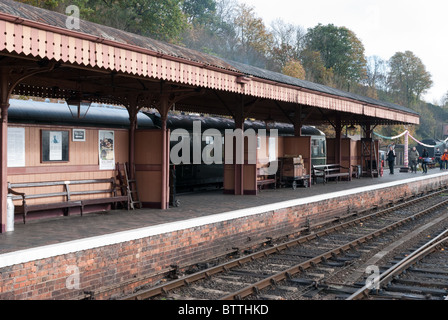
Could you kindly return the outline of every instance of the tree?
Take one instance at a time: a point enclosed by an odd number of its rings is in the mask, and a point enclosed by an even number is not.
[[[448,90],[442,98],[441,102],[441,106],[444,108],[448,108]]]
[[[90,21],[115,28],[145,36],[150,36],[156,39],[172,42],[180,42],[180,36],[187,26],[187,21],[186,17],[182,11],[182,6],[183,0],[160,0],[158,1],[148,0],[49,0],[21,0],[21,2],[60,12],[65,14],[65,8],[70,5],[77,5],[80,9],[81,19]]]
[[[319,52],[324,68],[333,70],[336,84],[339,88],[350,91],[351,85],[360,83],[366,76],[366,60],[364,54],[364,47],[362,43],[351,30],[344,27],[337,27],[332,24],[326,25],[319,24],[313,28],[309,28],[305,40],[307,52]]]
[[[413,103],[418,101],[423,93],[430,89],[433,83],[431,79],[431,74],[427,71],[422,61],[410,51],[398,52],[394,54],[389,61],[390,70],[388,74],[388,84],[390,91],[398,97],[400,102],[409,106]]]
[[[234,20],[234,26],[236,34],[237,44],[237,54],[235,57],[238,61],[264,68],[266,64],[266,57],[269,50],[272,46],[272,34],[269,33],[264,24],[262,19],[255,16],[254,8],[241,3],[237,8],[237,14]]]
[[[186,47],[211,54],[225,58],[232,59],[235,54],[238,42],[233,22],[236,16],[237,8],[236,0],[217,0],[213,2],[215,9],[207,14],[207,18],[203,18],[195,19],[186,30],[185,29],[182,35],[182,42]]]
[[[387,90],[387,82],[386,84],[387,76],[387,62],[379,57],[377,56],[372,56],[367,58],[366,78],[365,81],[367,86],[375,90],[383,90],[383,91]]]
[[[182,4],[184,14],[186,15],[189,23],[194,25],[195,24],[205,24],[210,23],[214,16],[216,9],[216,2],[213,0],[184,0],[183,5]]]
[[[306,49],[306,50],[302,51],[301,56],[301,60],[305,71],[306,77],[305,79],[311,82],[319,83],[324,85],[331,86],[333,85],[334,74],[332,68],[326,68],[321,56],[319,52]]]
[[[300,59],[300,53],[304,37],[306,33],[304,29],[299,26],[294,26],[296,25],[286,23],[280,19],[276,19],[271,25],[271,32],[273,39],[273,45],[269,53],[271,59],[270,69],[274,71],[278,71],[284,68],[288,62],[292,60],[296,61]]]
[[[286,75],[300,79],[305,79],[305,71],[303,67],[300,62],[300,61],[292,59],[286,63],[282,69],[282,73]]]

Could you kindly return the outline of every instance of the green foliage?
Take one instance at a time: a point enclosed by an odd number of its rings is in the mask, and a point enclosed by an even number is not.
[[[216,4],[214,0],[184,0],[182,5],[184,14],[187,16],[189,23],[194,24],[198,24],[202,25],[212,23],[216,10]]]
[[[240,3],[234,0],[18,0],[22,2],[63,13],[68,5],[79,6],[82,19],[181,45],[224,58],[279,72],[329,86],[409,107],[421,114],[421,125],[412,129],[417,138],[437,137],[442,138],[439,132],[443,122],[448,121],[448,93],[442,98],[441,107],[428,104],[419,99],[432,85],[431,75],[427,72],[423,62],[410,51],[398,52],[388,61],[375,57],[366,58],[363,45],[352,30],[331,24],[325,25],[320,24],[305,31],[302,27],[285,23],[280,18],[268,28],[261,18],[257,17],[254,8]],[[387,126],[382,133],[387,136],[402,132],[402,127]]]
[[[325,64],[319,51],[314,51],[307,49],[301,52],[302,63],[304,67],[306,76],[306,80],[313,82],[322,84],[330,86],[333,86],[334,73],[332,68],[326,68]]]
[[[423,62],[410,51],[403,52],[396,52],[389,62],[390,70],[388,75],[389,87],[392,93],[396,94],[401,103],[409,106],[413,103],[418,101],[421,95],[429,89],[432,85],[431,74],[427,72]]]
[[[441,103],[441,105],[442,107],[448,109],[448,90],[442,98]]]
[[[327,70],[332,69],[334,74],[335,81],[340,88],[344,88],[349,91],[353,84],[358,83],[366,77],[366,59],[364,55],[364,47],[362,43],[351,30],[344,27],[337,27],[332,24],[326,25],[318,24],[316,27],[308,29],[305,42],[307,52],[319,52],[323,65]]]
[[[183,0],[160,0],[156,1],[152,0],[21,0],[21,2],[65,13],[66,6],[75,5],[80,8],[81,19],[87,20],[119,29],[146,36],[150,36],[156,39],[163,40],[170,42],[180,42],[180,37],[184,29],[188,27],[187,18],[182,9]]]
[[[300,79],[305,79],[305,71],[303,67],[300,62],[300,61],[292,59],[286,63],[282,69],[282,73],[286,75]]]

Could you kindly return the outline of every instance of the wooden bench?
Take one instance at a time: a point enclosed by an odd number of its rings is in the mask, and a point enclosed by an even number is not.
[[[272,175],[267,174],[265,168],[258,168],[257,171],[257,189],[260,190],[261,190],[262,186],[269,185],[274,185],[274,190],[276,187],[276,183],[277,181],[276,174]],[[262,179],[258,179],[258,177],[262,177]]]
[[[312,172],[313,182],[315,185],[318,178],[322,178],[324,184],[331,178],[336,178],[336,181],[340,181],[341,177],[347,177],[349,181],[350,179],[351,181],[351,173],[349,168],[344,167],[339,164],[328,164],[324,165],[313,165],[312,168]],[[341,172],[341,169],[348,170],[345,172]]]
[[[57,209],[65,209],[64,215],[68,215],[68,208],[79,207],[81,212],[81,216],[83,215],[84,207],[88,205],[103,204],[109,203],[114,204],[118,202],[126,202],[129,211],[129,206],[128,195],[117,195],[117,190],[121,189],[116,183],[114,177],[109,179],[97,179],[83,180],[61,181],[34,182],[26,183],[8,183],[8,193],[13,195],[13,200],[22,200],[22,205],[18,206],[15,206],[15,212],[23,214],[23,222],[26,223],[26,217],[28,212],[32,212]],[[58,192],[29,194],[19,192],[13,189],[47,187],[53,187],[56,186],[63,186],[63,191]],[[79,191],[70,191],[70,185],[92,184],[98,184],[100,183],[108,183],[112,186],[107,189]],[[53,198],[56,197],[63,197],[64,201],[53,202],[49,202],[41,204],[28,204],[27,200],[31,199],[48,198]],[[70,197],[77,195],[104,194],[108,193],[112,195],[109,197],[102,197],[95,199],[73,200]]]

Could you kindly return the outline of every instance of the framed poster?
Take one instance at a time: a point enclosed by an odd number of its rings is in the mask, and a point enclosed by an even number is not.
[[[8,127],[7,155],[7,167],[25,167],[25,128]]]
[[[86,141],[86,134],[85,129],[72,129],[72,141],[76,142],[79,141]]]
[[[99,130],[99,160],[100,170],[115,170],[114,144],[114,131]]]
[[[45,130],[41,130],[42,140],[41,144],[42,156],[42,162],[69,162],[69,131]]]

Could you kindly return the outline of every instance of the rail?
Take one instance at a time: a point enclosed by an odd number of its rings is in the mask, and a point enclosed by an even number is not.
[[[190,284],[199,280],[209,278],[215,274],[228,271],[233,268],[241,266],[248,262],[277,253],[290,248],[342,229],[376,217],[384,215],[391,211],[422,201],[427,198],[439,194],[445,190],[442,190],[423,197],[413,199],[409,201],[401,203],[395,206],[341,223],[335,226],[329,227],[284,243],[219,265],[161,285],[150,288],[123,298],[125,300],[137,300],[150,298]],[[266,279],[225,297],[222,299],[239,299],[256,292],[271,284],[286,278],[302,270],[346,251],[367,241],[408,221],[414,220],[417,216],[422,215],[444,205],[448,204],[447,200],[409,217],[401,220],[383,229],[373,232],[368,235],[346,244],[307,261]]]
[[[373,281],[377,284],[377,288],[383,286],[392,280],[392,278],[400,274],[405,270],[415,263],[431,253],[439,246],[448,241],[448,230],[445,230],[435,238],[421,246],[411,254],[398,262],[380,275]],[[372,284],[367,284],[361,288],[351,295],[345,300],[359,300],[369,296],[369,294],[372,290],[374,291],[378,289],[372,289]]]

